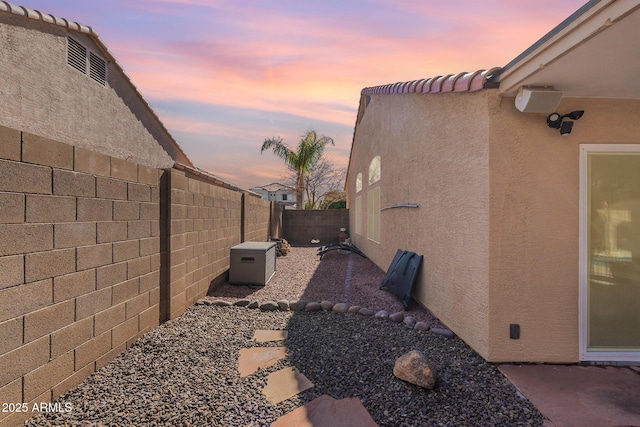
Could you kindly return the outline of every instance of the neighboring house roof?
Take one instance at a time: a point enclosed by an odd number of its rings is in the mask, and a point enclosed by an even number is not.
[[[274,182],[263,186],[259,186],[253,187],[250,189],[253,191],[258,191],[263,190],[269,192],[274,192],[281,191],[290,192],[294,193],[295,191],[296,190],[291,187],[280,183]]]
[[[20,16],[47,24],[66,28],[71,31],[82,33],[90,37],[102,51],[107,58],[116,68],[120,72],[131,87],[133,93],[138,96],[140,100],[146,107],[166,136],[171,145],[170,147],[163,146],[164,150],[178,163],[184,164],[193,167],[192,163],[155,113],[135,86],[131,81],[126,73],[100,39],[98,35],[91,27],[72,21],[25,7],[12,4],[6,1],[0,1],[0,12],[9,13]]]

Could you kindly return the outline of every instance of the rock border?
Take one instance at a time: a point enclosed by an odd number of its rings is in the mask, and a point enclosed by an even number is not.
[[[328,301],[314,302],[307,302],[303,300],[292,300],[294,301],[282,300],[274,301],[270,300],[261,302],[257,300],[244,299],[240,299],[233,303],[222,299],[211,299],[201,298],[196,301],[195,305],[227,307],[233,306],[242,307],[249,309],[257,309],[263,311],[295,311],[318,312],[328,312],[353,314],[385,320],[400,324],[417,331],[428,331],[449,338],[456,336],[451,330],[442,328],[430,328],[426,322],[416,322],[415,318],[402,312],[398,312],[390,314],[386,311],[382,310],[375,312],[371,309],[357,305],[351,306],[345,303],[333,303]]]

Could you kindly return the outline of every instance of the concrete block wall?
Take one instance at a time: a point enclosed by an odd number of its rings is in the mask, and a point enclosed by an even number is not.
[[[243,201],[243,209],[244,213],[243,218],[244,241],[268,241],[270,237],[270,218],[271,202],[250,194],[245,193]]]
[[[167,316],[171,319],[178,317],[199,298],[205,296],[212,282],[223,279],[229,268],[230,247],[241,243],[241,224],[242,196],[241,192],[228,189],[191,175],[188,171],[171,169],[168,181],[168,220],[167,269],[169,288],[166,296]]]
[[[162,171],[0,126],[0,394],[3,402],[27,403],[30,409],[34,403],[49,402],[69,390],[130,346],[137,338],[159,324],[160,278],[159,176]],[[0,413],[0,426],[17,424],[29,417],[30,413]]]
[[[312,210],[291,210],[285,209],[283,213],[283,237],[290,243],[296,245],[310,245],[312,240],[319,240],[321,245],[324,245],[338,242],[338,236],[340,228],[348,228],[348,209]]]

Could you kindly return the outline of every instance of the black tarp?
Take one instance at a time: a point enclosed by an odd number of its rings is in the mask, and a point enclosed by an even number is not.
[[[411,299],[411,293],[417,277],[418,271],[422,263],[423,256],[409,251],[405,251],[398,249],[382,282],[380,289],[387,290],[396,295],[401,301],[406,311],[407,310]]]

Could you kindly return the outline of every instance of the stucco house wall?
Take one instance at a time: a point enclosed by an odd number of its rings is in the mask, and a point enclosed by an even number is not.
[[[487,355],[489,347],[489,171],[489,111],[496,98],[490,91],[472,93],[422,94],[391,94],[371,95],[370,100],[363,100],[366,109],[357,127],[352,151],[347,188],[350,217],[349,230],[354,243],[383,270],[387,269],[397,249],[409,250],[426,256],[413,296],[483,355]],[[367,199],[369,190],[380,186],[380,208],[401,204],[419,204],[418,208],[390,208],[380,212],[380,243],[370,240],[367,234]],[[381,180],[372,185],[368,184],[369,164],[376,155],[381,158]],[[362,173],[362,190],[356,193],[355,182],[357,173]],[[362,196],[360,214],[355,209],[355,198]],[[356,233],[356,214],[361,218],[361,234]]]
[[[579,150],[581,144],[637,144],[640,140],[640,100],[626,100],[569,98],[561,101],[558,111],[585,110],[585,117],[576,123],[570,136],[562,137],[559,132],[546,126],[546,114],[523,114],[515,108],[513,98],[500,96],[496,90],[486,89],[477,93],[393,94],[372,95],[356,128],[347,186],[349,200],[351,238],[381,269],[386,270],[397,249],[410,250],[426,256],[413,296],[487,360],[494,361],[574,363],[579,361]],[[369,240],[367,226],[367,190],[380,186],[380,243]],[[381,180],[369,187],[367,176],[370,160],[379,155],[381,159]],[[361,196],[360,234],[354,233],[356,226],[355,198]],[[510,324],[520,325],[520,339],[510,339]],[[357,173],[362,173],[362,191],[356,192]],[[383,209],[397,204],[418,204],[418,208],[406,207]]]
[[[0,92],[2,99],[0,106],[0,125],[47,137],[96,152],[157,168],[171,167],[175,161],[191,164],[167,131],[105,48],[90,35],[60,26],[0,11],[0,41],[3,47],[0,53]],[[107,62],[107,81],[105,87],[67,64],[67,39],[69,35]]]
[[[560,137],[558,130],[547,128],[544,114],[523,114],[515,108],[513,98],[505,97],[499,101],[499,107],[490,118],[490,295],[490,347],[486,357],[492,361],[509,361],[570,363],[579,361],[578,325],[579,255],[579,144],[640,143],[640,100],[587,99],[571,98],[562,101],[557,111],[585,110],[585,116],[574,125],[573,131],[568,137]],[[521,325],[520,340],[509,339],[509,326],[512,322]]]

